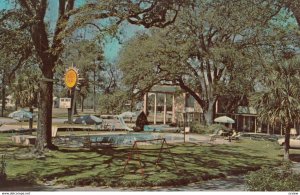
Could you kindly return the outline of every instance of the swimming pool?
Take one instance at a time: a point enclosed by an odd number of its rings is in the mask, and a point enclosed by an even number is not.
[[[173,134],[167,133],[169,134],[161,133],[128,133],[126,134],[110,134],[98,135],[76,136],[67,136],[59,137],[55,139],[55,144],[60,145],[72,147],[83,147],[88,144],[92,145],[93,144],[99,145],[104,144],[119,146],[131,146],[133,145],[135,141],[140,141],[147,140],[160,139],[165,138],[168,143],[171,142],[183,142],[183,138],[181,134]]]

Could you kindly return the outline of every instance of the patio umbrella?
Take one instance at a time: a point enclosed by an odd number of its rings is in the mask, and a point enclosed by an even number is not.
[[[77,124],[86,124],[91,125],[95,124],[98,125],[102,123],[103,121],[103,119],[95,116],[93,115],[86,115],[82,116],[76,119],[74,123]]]
[[[28,119],[29,119],[33,118],[33,114],[30,112],[23,109],[17,111],[15,111],[9,114],[8,116],[11,118],[21,121]]]
[[[236,122],[231,118],[226,116],[220,116],[222,117],[218,117],[214,119],[214,122],[225,123],[230,123],[231,124]]]
[[[136,117],[136,113],[128,111],[126,112],[121,113],[123,114],[118,115],[118,117],[127,118],[129,118]]]

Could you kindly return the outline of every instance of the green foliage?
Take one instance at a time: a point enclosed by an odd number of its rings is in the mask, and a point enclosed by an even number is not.
[[[3,31],[7,35],[13,35],[21,32],[27,35],[26,38],[30,42],[23,42],[23,44],[10,44],[13,45],[20,45],[22,49],[26,54],[25,59],[32,53],[35,54],[39,62],[39,66],[43,76],[48,79],[53,79],[55,69],[60,62],[60,58],[67,42],[67,38],[74,33],[78,33],[81,28],[92,22],[100,22],[94,20],[102,20],[102,24],[108,21],[112,26],[108,32],[114,34],[119,24],[126,19],[138,24],[150,26],[157,26],[161,24],[167,25],[173,21],[166,18],[170,12],[175,13],[179,6],[175,1],[171,0],[169,4],[159,3],[155,0],[149,1],[143,0],[138,2],[121,0],[115,1],[89,1],[78,7],[74,0],[64,1],[60,1],[55,8],[58,14],[55,21],[51,21],[56,27],[50,28],[48,24],[49,21],[46,13],[49,8],[49,4],[45,0],[33,1],[25,0],[23,1],[15,1],[15,6],[8,6],[7,10],[1,11],[0,22],[1,32]],[[41,125],[36,144],[38,150],[42,151],[45,145],[44,142],[47,141],[47,147],[52,147],[50,134],[45,132],[51,132],[51,123],[45,122],[52,116],[48,109],[52,106],[53,96],[53,85],[46,82],[40,82],[40,112],[42,113],[40,119],[44,125]],[[43,134],[46,135],[45,139],[39,139]],[[9,44],[1,40],[2,45],[7,45]],[[10,36],[7,40],[11,38],[17,38],[17,36]],[[97,30],[104,31],[101,27]],[[23,49],[24,44],[28,49]],[[30,50],[34,47],[34,51]],[[15,51],[11,50],[8,53]]]
[[[6,180],[7,175],[6,174],[6,166],[5,155],[1,155],[0,168],[0,183],[3,182],[7,181]]]
[[[38,89],[38,84],[40,80],[41,76],[41,74],[38,70],[37,65],[28,64],[27,65],[23,67],[19,70],[16,72],[16,76],[11,85],[11,91],[13,92],[13,96],[16,101],[17,105],[23,107],[37,107]]]
[[[198,122],[193,122],[191,125],[191,132],[194,133],[202,134],[206,134],[210,133],[208,130],[208,126],[203,125]]]
[[[235,106],[227,106],[236,108],[238,103],[240,105],[250,92],[254,90],[256,75],[252,68],[260,63],[259,55],[264,45],[273,44],[272,39],[266,39],[267,35],[265,29],[270,28],[268,23],[278,12],[278,7],[273,6],[273,2],[267,1],[256,3],[250,0],[239,2],[220,0],[222,1],[213,1],[199,0],[194,2],[194,5],[185,7],[179,13],[176,22],[170,27],[163,30],[157,30],[137,36],[126,44],[121,54],[119,65],[124,73],[124,80],[126,84],[133,87],[142,93],[157,83],[171,82],[178,85],[184,90],[190,93],[202,107],[207,125],[211,124],[213,111],[212,106],[221,95],[227,95]],[[283,28],[282,25],[280,30],[274,31],[275,35],[280,34]],[[289,35],[283,33],[282,38]],[[233,111],[229,107],[227,110]]]
[[[287,1],[283,1],[284,6],[285,6],[290,9],[291,9],[292,12],[296,19],[298,23],[298,26],[300,26],[300,13],[299,9],[300,3],[299,1],[289,1],[285,0]]]
[[[291,164],[285,164],[280,167],[276,168],[271,168],[265,167],[258,171],[250,173],[246,178],[246,181],[247,189],[251,191],[299,191],[300,189],[300,175],[295,173],[291,168]]]
[[[283,126],[285,131],[285,142],[284,159],[289,160],[289,149],[290,129],[293,125],[294,120],[300,117],[300,99],[299,101],[300,91],[299,84],[300,80],[299,57],[291,56],[287,58],[286,54],[287,50],[286,49],[282,51],[277,51],[279,55],[274,61],[268,62],[258,78],[261,82],[261,89],[257,92],[252,95],[251,99],[251,103],[257,110],[260,118],[264,121],[275,124],[276,122],[280,122]]]
[[[100,113],[111,114],[118,114],[122,112],[125,107],[125,105],[128,101],[128,97],[127,92],[121,91],[116,91],[116,92],[109,94],[104,94],[100,96],[99,101],[99,107]]]
[[[193,122],[191,125],[191,132],[201,134],[212,134],[219,130],[223,129],[223,130],[227,128],[224,125],[220,124],[216,124],[208,125],[210,126],[200,124],[200,122]]]
[[[251,99],[251,104],[257,109],[260,116],[263,120],[273,123],[280,121],[286,124],[291,123],[295,118],[299,118],[300,114],[300,103],[299,99],[300,91],[298,85],[300,81],[299,58],[294,57],[290,59],[283,59],[274,62],[264,69],[264,75],[268,75],[262,78],[263,89],[256,93],[254,93]]]
[[[65,68],[72,65],[76,66],[79,70],[79,74],[80,78],[82,78],[79,82],[78,86],[79,90],[79,95],[82,99],[85,99],[90,91],[90,82],[93,85],[97,85],[99,77],[98,72],[101,72],[102,68],[103,53],[102,46],[94,40],[80,40],[75,42],[71,42],[67,44],[63,54],[63,63]],[[57,73],[60,78],[65,71],[61,67]]]

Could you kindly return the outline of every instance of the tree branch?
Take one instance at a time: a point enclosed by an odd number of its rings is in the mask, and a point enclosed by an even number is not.
[[[179,81],[179,86],[185,91],[187,92],[194,97],[197,102],[199,103],[202,108],[204,108],[206,104],[206,102],[202,99],[200,97],[197,93],[186,85],[185,84],[182,78],[177,79],[178,83]]]

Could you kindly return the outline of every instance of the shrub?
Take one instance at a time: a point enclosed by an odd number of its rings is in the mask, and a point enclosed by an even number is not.
[[[6,169],[5,155],[3,155],[1,156],[0,167],[0,183],[4,183],[6,181],[6,177],[7,177],[5,169]]]
[[[189,126],[191,127],[190,131],[194,133],[202,134],[206,134],[207,128],[207,126],[203,125],[198,122],[194,122]]]
[[[148,123],[148,122],[146,114],[142,111],[137,117],[136,124],[136,128],[133,130],[138,131],[142,131],[144,130],[144,126],[149,124]]]
[[[246,186],[248,190],[253,191],[299,191],[300,189],[300,175],[295,173],[291,168],[291,164],[285,164],[276,169],[272,168],[263,168],[258,171],[254,172],[252,172],[248,175],[246,177]]]
[[[99,101],[99,109],[100,113],[111,114],[121,113],[124,108],[126,103],[128,99],[127,93],[124,91],[119,91],[109,94],[104,94],[100,96]]]
[[[193,122],[191,125],[191,132],[201,134],[212,134],[218,130],[223,129],[227,128],[223,125],[219,124],[213,124],[209,126],[203,125],[198,122]]]

